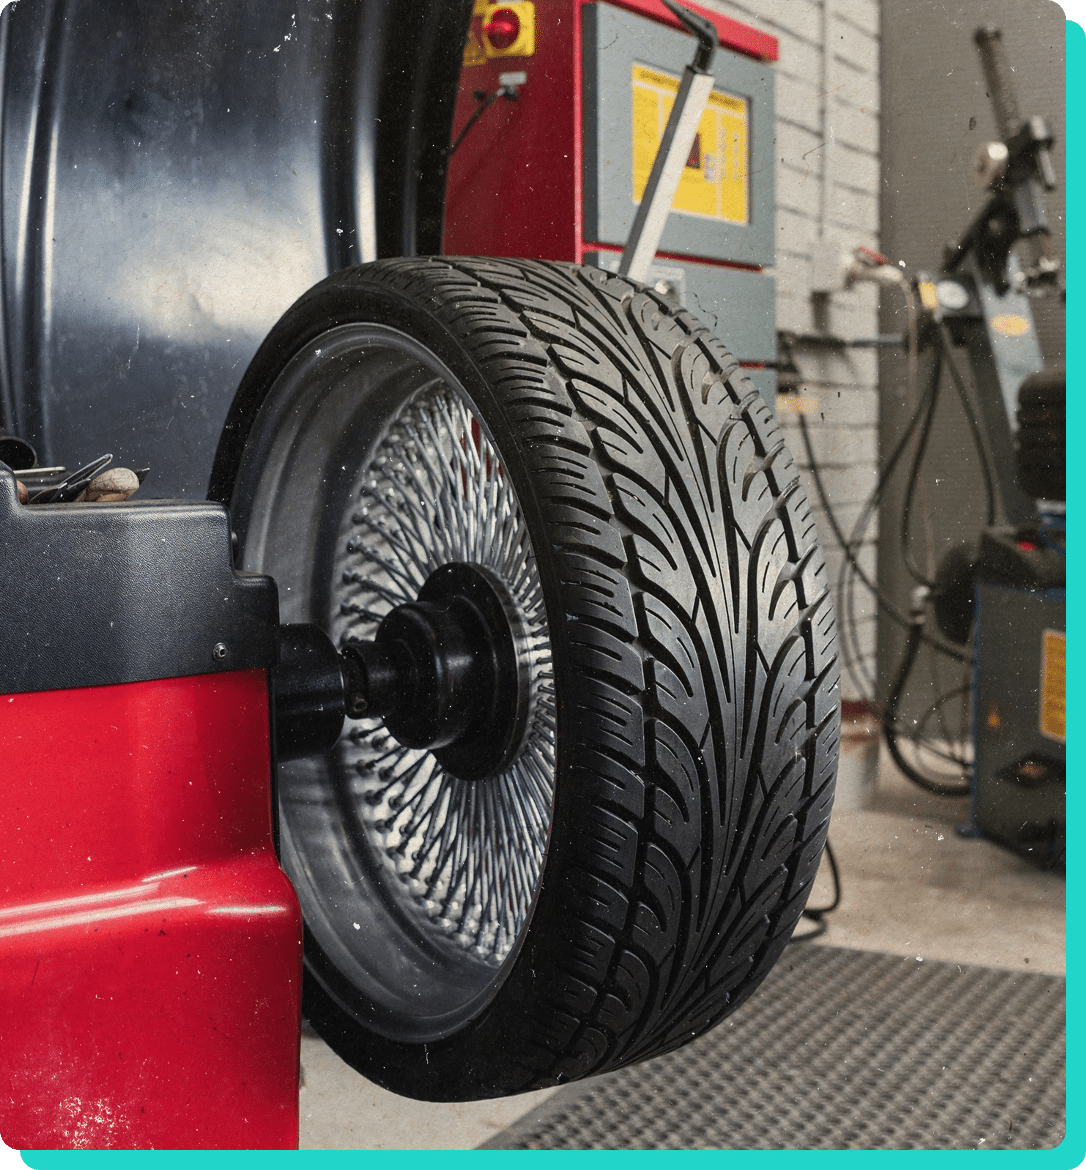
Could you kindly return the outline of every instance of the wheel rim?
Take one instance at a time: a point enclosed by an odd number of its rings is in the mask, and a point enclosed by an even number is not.
[[[469,565],[487,574],[502,597],[516,644],[527,708],[517,748],[496,773],[463,780],[441,762],[441,753],[405,747],[377,720],[349,721],[335,751],[326,759],[296,761],[279,768],[282,853],[321,956],[310,968],[345,1008],[391,1038],[427,1041],[446,1036],[476,1014],[496,993],[525,936],[541,881],[554,800],[555,718],[553,671],[541,584],[523,511],[493,439],[452,372],[424,347],[398,331],[370,325],[335,328],[296,356],[274,383],[252,431],[233,504],[246,568],[273,573],[279,582],[285,620],[317,621],[340,643],[349,638],[371,639],[390,610],[414,600],[441,565]]]

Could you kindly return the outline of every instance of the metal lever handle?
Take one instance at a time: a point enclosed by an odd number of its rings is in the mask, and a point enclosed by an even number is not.
[[[665,6],[699,41],[699,49],[690,67],[699,72],[707,72],[719,43],[717,29],[710,20],[686,8],[673,0],[662,0]]]
[[[1004,141],[1009,140],[1020,127],[1022,120],[1011,70],[1003,48],[1001,30],[991,26],[985,26],[975,30],[974,39],[978,47],[986,82],[1000,134]]]
[[[680,85],[618,268],[619,273],[640,281],[646,281],[649,267],[656,252],[687,160],[715,79],[708,71],[718,44],[717,30],[710,21],[688,10],[673,0],[663,0],[664,5],[698,38],[699,45],[693,62],[685,67]]]

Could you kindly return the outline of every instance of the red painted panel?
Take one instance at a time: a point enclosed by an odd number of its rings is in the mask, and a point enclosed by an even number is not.
[[[479,119],[452,158],[449,171],[444,253],[448,254],[506,256],[577,261],[581,258],[582,187],[581,126],[581,39],[580,6],[577,0],[553,0],[536,6],[536,52],[532,57],[504,58],[463,68],[453,124],[454,140],[478,106],[472,91],[494,92],[500,73],[525,72],[528,78],[516,101],[497,100]]]
[[[6,799],[0,806],[0,1135],[15,1148],[273,1148],[297,1146],[301,922],[296,898],[272,847],[266,675],[261,670],[79,690],[0,696],[0,758]]]

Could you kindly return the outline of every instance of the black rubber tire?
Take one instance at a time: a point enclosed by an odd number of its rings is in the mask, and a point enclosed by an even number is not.
[[[1020,389],[1017,414],[1016,461],[1019,486],[1032,498],[1063,502],[1066,496],[1066,409],[1065,366],[1044,370],[1025,379]]]
[[[750,996],[786,946],[813,885],[829,822],[838,751],[839,705],[835,628],[825,569],[807,499],[773,416],[723,345],[695,317],[653,292],[597,269],[534,261],[400,258],[335,274],[303,296],[276,326],[245,376],[217,454],[211,496],[229,502],[251,427],[271,384],[293,355],[345,321],[382,322],[412,335],[456,373],[488,428],[523,504],[539,565],[551,635],[557,698],[557,777],[552,826],[540,890],[524,942],[488,1005],[452,1036],[423,1044],[391,1040],[360,1023],[366,1007],[329,988],[326,958],[308,933],[304,1012],[329,1045],[356,1070],[395,1092],[427,1100],[470,1100],[526,1091],[613,1069],[677,1048],[710,1028]]]
[[[974,598],[977,579],[976,548],[972,545],[963,543],[954,546],[942,558],[937,569],[932,594],[932,608],[940,633],[950,642],[958,646],[965,646],[971,638],[974,613]]]

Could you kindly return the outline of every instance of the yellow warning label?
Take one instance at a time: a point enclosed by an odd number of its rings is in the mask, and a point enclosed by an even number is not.
[[[937,291],[934,283],[929,281],[923,281],[918,284],[918,289],[923,307],[930,312],[936,312],[940,309],[940,304]]]
[[[474,27],[469,32],[464,52],[462,67],[470,67],[485,64],[488,59]]]
[[[812,415],[819,413],[819,398],[814,395],[791,392],[779,392],[776,396],[776,404],[778,412]]]
[[[715,89],[711,93],[689,158],[672,205],[674,210],[701,217],[735,223],[749,223],[749,102],[744,98]],[[633,203],[640,203],[679,85],[679,78],[668,73],[634,63],[632,67],[632,87]]]
[[[1066,634],[1046,629],[1042,637],[1040,704],[1040,730],[1043,735],[1062,743],[1066,743]]]

